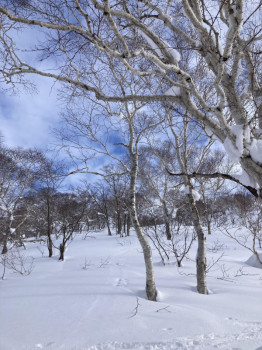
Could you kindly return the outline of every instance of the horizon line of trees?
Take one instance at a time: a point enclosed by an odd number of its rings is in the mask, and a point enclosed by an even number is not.
[[[42,152],[34,150],[10,149],[1,144],[0,151],[0,239],[1,253],[5,255],[12,246],[24,246],[24,242],[30,239],[35,240],[44,240],[51,258],[55,248],[60,250],[60,259],[64,260],[64,254],[67,243],[77,233],[106,229],[109,235],[129,236],[133,224],[129,206],[129,177],[125,174],[119,175],[116,170],[112,176],[112,169],[108,171],[108,175],[93,183],[88,183],[87,179],[77,188],[64,189],[63,185],[65,168],[61,162],[50,160]],[[177,240],[179,236],[178,227],[189,227],[193,226],[192,216],[188,206],[187,194],[183,183],[180,178],[169,175],[157,160],[154,153],[161,151],[155,149],[153,153],[149,148],[143,148],[144,157],[138,176],[138,188],[136,194],[136,207],[139,222],[152,242],[160,244],[161,235],[168,241]],[[193,185],[199,196],[196,201],[196,205],[202,226],[208,234],[212,234],[212,229],[226,224],[233,227],[240,218],[248,218],[254,207],[254,199],[250,193],[240,188],[233,187],[222,179],[206,179]],[[219,151],[214,151],[213,155],[209,157],[204,167],[214,172],[214,159],[217,167],[219,156],[221,164],[225,162],[224,155]],[[60,241],[59,246],[55,246],[54,237]],[[261,247],[261,232],[257,240]],[[179,255],[176,251],[176,256],[179,262]],[[165,148],[165,158],[168,150]]]

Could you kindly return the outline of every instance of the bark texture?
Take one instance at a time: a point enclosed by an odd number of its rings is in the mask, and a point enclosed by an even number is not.
[[[157,297],[157,291],[155,283],[154,274],[153,262],[152,257],[152,253],[150,245],[140,225],[137,214],[136,205],[136,186],[137,172],[138,166],[137,155],[134,155],[133,164],[131,172],[130,191],[130,211],[132,222],[134,226],[136,234],[141,245],[143,252],[146,271],[146,292],[148,300],[152,301],[156,301]]]
[[[208,291],[206,281],[206,238],[201,225],[199,215],[194,198],[192,190],[193,190],[192,186],[193,185],[189,184],[189,189],[188,198],[190,206],[192,217],[194,228],[197,234],[197,239],[198,245],[196,261],[197,277],[197,289],[200,294],[208,294]]]

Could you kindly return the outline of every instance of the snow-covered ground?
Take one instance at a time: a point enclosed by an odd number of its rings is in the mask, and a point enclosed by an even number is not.
[[[36,350],[41,349],[54,350],[141,349],[192,349],[196,350],[227,349],[257,350],[262,348],[262,269],[253,267],[245,263],[251,254],[229,238],[218,232],[207,237],[208,248],[218,247],[218,241],[224,245],[215,253],[209,250],[208,262],[215,260],[224,252],[224,256],[209,272],[207,278],[210,295],[199,295],[196,291],[195,265],[194,260],[196,250],[194,245],[189,257],[179,270],[175,264],[161,265],[159,256],[154,250],[156,281],[159,292],[159,303],[146,300],[144,290],[145,279],[142,253],[135,235],[126,238],[108,237],[105,232],[92,233],[84,240],[82,236],[77,236],[67,249],[65,262],[58,261],[58,256],[50,259],[42,255],[36,244],[30,243],[23,253],[35,258],[33,272],[28,276],[24,277],[10,271],[6,273],[5,280],[0,282],[0,350]]]

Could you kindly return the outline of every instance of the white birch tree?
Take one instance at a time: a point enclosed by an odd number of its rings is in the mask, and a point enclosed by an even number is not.
[[[141,142],[146,139],[146,135],[156,129],[163,121],[166,117],[155,113],[153,109],[148,110],[146,102],[130,102],[120,103],[116,106],[108,102],[100,102],[83,99],[79,105],[74,104],[74,98],[68,106],[68,113],[64,115],[65,129],[60,132],[61,140],[63,148],[71,155],[73,159],[79,159],[83,165],[81,171],[91,174],[97,175],[106,178],[118,177],[121,175],[127,175],[129,181],[128,200],[128,208],[132,223],[141,246],[143,252],[146,274],[146,290],[147,298],[152,301],[156,301],[157,297],[157,290],[155,282],[154,271],[151,247],[139,221],[136,202],[137,180],[140,146]],[[129,90],[136,94],[136,90],[141,90],[140,84],[137,84],[133,74],[129,74],[128,70],[123,70],[111,65],[112,72],[114,79],[111,83],[112,90],[123,89]],[[94,158],[99,165],[94,170],[94,165],[91,166]],[[102,83],[101,78],[99,78],[96,83]],[[75,97],[79,102],[79,96]]]
[[[165,165],[170,162],[175,161],[171,154],[173,150],[171,145],[173,144],[161,142],[157,148],[147,147],[143,148],[143,153],[140,168],[139,177],[142,184],[145,195],[152,203],[152,209],[155,207],[159,213],[159,209],[161,213],[157,215],[161,217],[156,217],[156,222],[162,220],[164,221],[166,236],[167,240],[172,240],[171,223],[175,216],[177,204],[175,188],[176,189],[180,186],[179,182],[180,180],[169,174],[166,170]],[[150,140],[146,140],[150,143]]]
[[[182,115],[178,112],[170,112],[167,117],[168,125],[166,129],[166,134],[175,152],[173,152],[173,162],[169,160],[165,165],[171,175],[172,173],[172,169],[179,169],[180,173],[184,186],[183,191],[186,195],[191,219],[197,238],[198,243],[196,260],[197,282],[197,289],[200,294],[208,294],[208,290],[206,280],[206,236],[201,222],[199,212],[196,203],[200,198],[200,196],[197,190],[195,181],[191,179],[191,174],[198,171],[213,142],[212,140],[207,141],[200,126],[187,115]]]

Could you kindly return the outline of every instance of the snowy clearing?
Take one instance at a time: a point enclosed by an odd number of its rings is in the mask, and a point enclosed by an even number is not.
[[[159,303],[151,302],[145,299],[144,285],[145,281],[143,259],[140,246],[134,234],[130,237],[120,238],[107,236],[105,232],[90,233],[84,241],[83,236],[77,235],[66,251],[64,262],[58,261],[56,256],[50,259],[46,257],[46,250],[43,257],[40,250],[45,246],[29,242],[26,250],[21,253],[35,257],[33,271],[29,276],[23,277],[8,270],[4,280],[0,282],[0,350],[66,350],[131,349],[192,349],[196,350],[209,349],[255,350],[262,349],[262,307],[261,303],[262,271],[245,263],[250,258],[250,252],[238,246],[234,241],[218,232],[207,237],[208,255],[208,264],[212,264],[224,251],[224,256],[210,269],[207,279],[210,294],[206,296],[196,293],[195,265],[194,261],[196,245],[192,248],[189,258],[184,261],[180,271],[174,263],[163,266],[155,250],[154,258],[157,286],[159,290]],[[214,246],[220,247],[217,252]],[[2,276],[2,265],[0,272]]]

